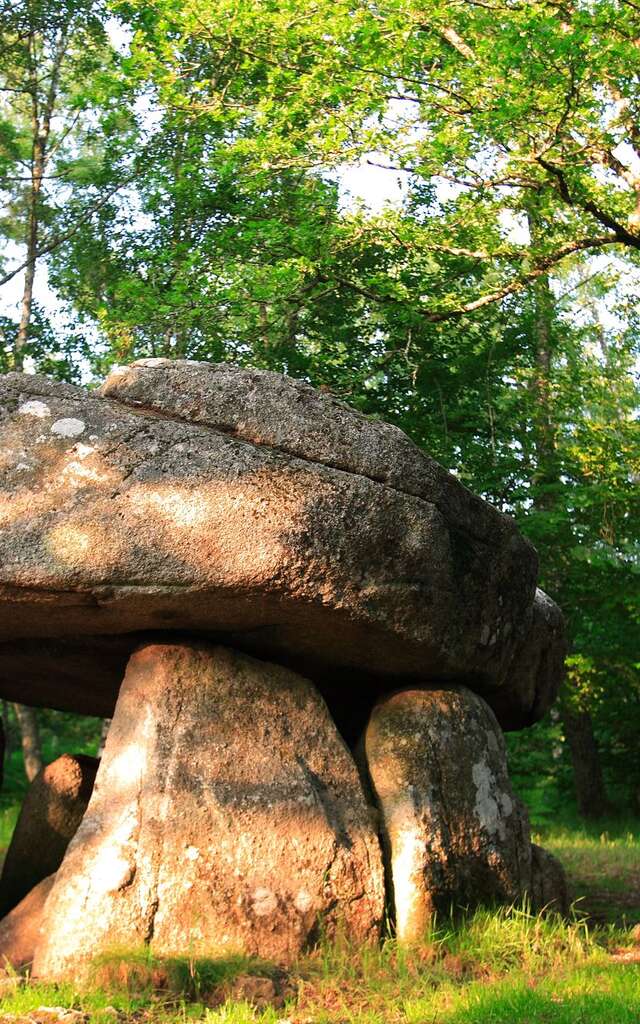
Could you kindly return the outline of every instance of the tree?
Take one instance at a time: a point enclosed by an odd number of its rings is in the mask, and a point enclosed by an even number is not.
[[[42,758],[39,733],[35,709],[16,703],[13,705],[20,733],[25,772],[29,782],[31,783],[42,767]]]
[[[101,5],[53,0],[24,0],[18,3],[2,3],[0,11],[0,174],[0,186],[7,197],[7,211],[0,228],[7,239],[16,242],[24,251],[23,260],[0,279],[2,285],[23,271],[24,279],[19,321],[9,340],[13,365],[21,370],[31,342],[39,336],[31,330],[34,314],[34,286],[37,264],[51,253],[87,219],[88,211],[103,200],[95,194],[100,185],[99,116],[114,103],[117,96],[114,54],[105,32],[105,12]],[[73,185],[85,188],[84,206],[70,223],[65,205],[66,194]]]
[[[357,2],[337,5],[320,0],[310,8],[295,2],[273,5],[251,0],[241,5],[195,0],[189,5],[130,3],[121,7],[137,28],[137,55],[163,101],[190,118],[228,120],[230,150],[242,154],[247,170],[334,167],[364,155],[398,169],[415,185],[422,185],[423,200],[435,214],[442,205],[443,185],[457,198],[449,217],[432,216],[419,226],[401,216],[381,221],[378,231],[392,230],[424,258],[444,253],[491,265],[493,273],[455,281],[442,292],[408,296],[389,279],[368,289],[379,301],[411,303],[430,323],[457,318],[521,290],[576,253],[615,249],[636,260],[640,245],[640,96],[637,73],[640,11],[634,3],[599,0],[563,3],[546,0],[518,0],[460,4],[454,0],[433,0],[428,9],[412,0],[388,0],[374,7]],[[503,225],[524,224],[527,200],[533,193],[547,208],[545,237],[521,242]],[[368,286],[355,276],[343,282],[357,290]],[[235,129],[248,123],[255,129],[250,138]]]
[[[227,155],[225,127],[187,123],[163,110],[154,132],[146,141],[147,169],[122,195],[129,209],[137,211],[134,218],[124,216],[123,205],[116,201],[106,204],[56,252],[50,263],[51,282],[84,319],[98,326],[107,345],[106,360],[94,352],[94,364],[101,372],[113,359],[123,361],[140,356],[187,356],[191,358],[244,359],[301,373],[308,362],[304,345],[321,337],[310,310],[329,324],[328,286],[319,271],[319,261],[330,262],[339,220],[337,188],[329,183],[294,172],[244,177],[236,161]],[[347,308],[332,317],[344,323]]]

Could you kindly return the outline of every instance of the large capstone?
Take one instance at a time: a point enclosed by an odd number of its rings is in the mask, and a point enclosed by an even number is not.
[[[82,976],[90,959],[104,950],[149,946],[154,953],[218,956],[241,952],[287,963],[323,935],[340,931],[358,943],[376,939],[384,912],[383,873],[379,843],[354,762],[317,691],[309,682],[290,671],[223,648],[202,644],[145,645],[132,656],[121,690],[89,808],[61,866],[48,902],[33,971],[37,976],[56,979]]]
[[[422,938],[436,916],[482,904],[518,902],[531,889],[531,848],[528,819],[511,786],[507,771],[504,738],[493,713],[482,699],[465,688],[404,690],[386,698],[374,708],[364,741],[367,768],[380,814],[398,940],[411,943]]]
[[[100,394],[26,374],[9,374],[0,380],[0,643],[7,642],[7,659],[0,657],[0,692],[22,702],[69,708],[71,702],[102,713],[116,698],[121,647],[106,658],[94,685],[86,674],[85,694],[66,690],[70,679],[82,691],[82,669],[93,638],[153,631],[190,631],[286,663],[316,679],[337,670],[364,673],[367,677],[462,680],[507,713],[509,725],[518,725],[542,714],[553,696],[560,677],[547,669],[559,659],[540,658],[540,642],[562,652],[562,635],[544,630],[542,640],[534,611],[537,557],[513,522],[472,494],[395,427],[368,419],[330,396],[275,373],[180,361],[147,360],[112,374]],[[66,644],[68,658],[51,657],[52,644]],[[96,662],[105,644],[96,643]]]

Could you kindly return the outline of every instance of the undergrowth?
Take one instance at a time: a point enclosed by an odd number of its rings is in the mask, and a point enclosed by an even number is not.
[[[355,948],[345,941],[323,942],[286,973],[270,964],[238,955],[206,960],[185,955],[162,958],[145,951],[116,950],[95,959],[89,984],[81,990],[73,985],[49,986],[9,979],[0,1003],[0,1024],[52,1024],[65,1008],[82,1014],[68,1024],[175,1024],[194,1020],[212,1024],[525,1024],[640,1024],[640,940],[630,930],[640,918],[640,829],[638,821],[606,821],[587,825],[567,819],[545,828],[536,839],[558,856],[567,869],[574,903],[573,919],[533,915],[524,908],[479,910],[461,920],[444,920],[414,948],[404,949],[390,938],[381,945]],[[0,810],[0,830],[9,833],[18,805],[7,802]],[[256,981],[271,980],[271,996],[256,998]]]
[[[414,947],[403,948],[390,938],[380,946],[354,946],[344,941],[323,942],[286,973],[268,963],[240,956],[211,960],[187,957],[156,957],[144,951],[113,951],[94,960],[89,983],[83,990],[66,984],[55,988],[27,983],[0,1000],[0,1012],[38,1024],[38,1007],[55,1006],[82,1010],[88,1020],[101,1024],[127,1019],[169,1021],[200,1019],[209,1024],[284,1024],[462,1024],[514,1022],[614,1021],[639,1023],[640,971],[612,961],[611,950],[630,943],[629,936],[612,927],[591,931],[579,916],[568,922],[555,914],[544,917],[517,908],[480,910],[457,922],[443,922]],[[272,979],[273,998],[263,1007],[232,996],[234,981],[258,978]],[[616,1016],[602,1017],[605,1008]]]

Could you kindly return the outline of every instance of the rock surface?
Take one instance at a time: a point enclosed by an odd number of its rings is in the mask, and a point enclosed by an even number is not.
[[[528,890],[531,877],[531,848],[527,816],[513,794],[507,771],[504,739],[493,713],[481,698],[462,687],[434,690],[418,689],[399,691],[376,705],[365,735],[364,746],[371,785],[379,806],[398,939],[410,943],[423,936],[435,913],[449,914],[450,909],[517,900]]]
[[[553,703],[564,675],[564,665],[567,649],[564,618],[558,606],[541,589],[537,589],[533,606],[531,624],[524,641],[516,653],[509,670],[511,684],[486,697],[504,729],[517,729],[532,725],[541,718]]]
[[[38,638],[0,644],[0,692],[4,699],[32,705],[100,717],[111,717],[129,657],[140,643],[151,638],[149,634],[133,633],[106,636]]]
[[[28,789],[4,862],[0,879],[0,916],[4,916],[46,877],[55,873],[62,862],[67,846],[77,830],[88,804],[94,784],[98,763],[94,757],[65,754],[39,771]]]
[[[509,716],[515,721],[543,712],[550,696],[548,679],[522,678],[511,669],[526,646],[528,664],[537,660],[531,637],[537,558],[511,521],[474,496],[391,425],[371,421],[326,395],[274,373],[184,362],[145,361],[107,379],[102,395],[30,375],[8,374],[0,382],[0,639],[11,643],[15,663],[20,639],[78,637],[152,630],[186,630],[226,637],[226,641],[264,656],[293,660],[309,674],[334,666],[399,677],[458,679],[498,701],[508,693]],[[39,689],[14,677],[22,702],[43,702]]]
[[[33,961],[35,948],[40,938],[40,930],[45,903],[52,888],[55,876],[51,875],[38,883],[0,922],[0,969],[20,970],[30,965]]]
[[[563,914],[567,914],[569,910],[569,900],[567,880],[563,867],[554,855],[536,844],[532,844],[532,877],[530,890],[530,895],[532,907],[535,911],[550,910]]]
[[[339,926],[361,943],[377,936],[384,905],[381,853],[355,765],[313,685],[290,671],[217,646],[185,644],[146,645],[133,655],[121,690],[90,805],[60,869],[48,903],[33,972],[39,977],[80,977],[90,957],[107,948],[136,948],[145,943],[157,954],[224,955],[238,950],[287,963],[318,936],[319,925],[329,936]]]

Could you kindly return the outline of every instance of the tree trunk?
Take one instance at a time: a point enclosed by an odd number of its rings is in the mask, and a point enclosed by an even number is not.
[[[100,739],[96,756],[100,759],[103,755],[108,734],[112,719],[110,718],[103,718]]]
[[[565,703],[561,708],[561,718],[564,734],[570,750],[573,769],[575,792],[580,815],[586,818],[601,818],[611,810],[606,792],[599,753],[594,733],[591,715],[586,710],[578,711],[568,708]]]
[[[540,511],[552,511],[557,500],[556,487],[560,478],[556,449],[556,425],[553,414],[552,370],[553,364],[553,329],[555,306],[555,299],[548,275],[543,275],[532,286],[534,309],[533,335],[535,372],[533,383],[536,471],[534,480],[537,490],[533,500],[534,508]],[[581,816],[594,818],[603,815],[608,808],[608,804],[599,752],[594,733],[592,717],[586,708],[574,712],[563,701],[561,714],[565,737],[570,750],[578,808]],[[532,241],[536,241],[544,232],[544,227],[535,198],[531,199],[527,214],[529,230]],[[562,594],[562,561],[558,558],[545,574],[552,583],[551,593]]]
[[[29,217],[27,239],[27,262],[21,306],[21,313],[14,351],[14,366],[16,370],[22,371],[24,367],[24,354],[28,339],[33,303],[33,292],[36,266],[38,231],[38,215],[37,208],[39,188],[35,188],[35,181],[32,186],[29,204]]]
[[[19,325],[14,347],[13,358],[15,369],[22,371],[32,313],[34,284],[38,252],[40,220],[40,195],[47,163],[47,150],[51,128],[51,123],[56,103],[59,77],[66,46],[67,31],[63,29],[59,35],[55,51],[47,94],[42,98],[39,92],[39,72],[34,31],[29,35],[28,50],[30,65],[30,79],[28,91],[31,96],[32,147],[30,172],[31,178],[26,237],[26,267]]]
[[[39,735],[35,710],[14,702],[14,708],[20,731],[26,777],[31,782],[42,767],[42,761]]]

